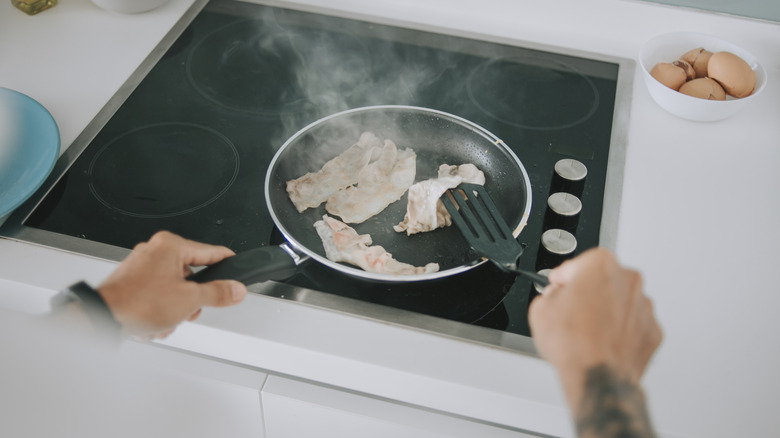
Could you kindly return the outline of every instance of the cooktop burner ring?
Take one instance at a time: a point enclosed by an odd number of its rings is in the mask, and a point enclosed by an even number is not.
[[[270,19],[250,19],[229,23],[209,33],[192,48],[186,59],[186,72],[189,82],[200,95],[211,102],[231,110],[264,116],[290,115],[312,112],[322,107],[345,109],[349,107],[347,101],[371,76],[372,54],[360,39],[348,33],[319,30],[277,22]]]
[[[126,215],[139,218],[163,218],[181,215],[201,209],[220,198],[233,184],[237,178],[240,165],[239,153],[235,146],[226,136],[211,128],[191,123],[170,122],[146,125],[128,131],[107,142],[93,157],[87,169],[90,193],[102,204],[108,208]]]
[[[516,127],[537,130],[555,130],[573,127],[589,119],[599,107],[599,92],[592,80],[575,68],[566,63],[557,60],[531,55],[526,56],[514,56],[491,59],[473,69],[467,78],[466,87],[470,100],[484,113],[497,120]],[[517,84],[510,89],[494,86],[502,83]]]

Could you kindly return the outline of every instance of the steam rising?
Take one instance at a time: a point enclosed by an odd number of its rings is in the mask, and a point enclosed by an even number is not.
[[[285,104],[300,107],[302,103],[294,97],[305,100],[306,115],[291,110],[281,115],[282,129],[273,144],[280,146],[293,134],[308,124],[322,117],[357,107],[380,105],[415,105],[421,101],[419,94],[437,82],[445,72],[458,66],[446,51],[432,51],[410,44],[400,49],[395,40],[400,39],[392,28],[352,22],[339,22],[341,26],[334,27],[332,17],[310,28],[302,23],[291,24],[294,14],[287,17],[268,16],[256,24],[262,27],[263,38],[256,42],[258,50],[286,59],[290,69],[290,81],[296,90],[292,99]],[[332,157],[353,144],[366,128],[354,127],[337,140],[331,137],[327,144],[336,147],[336,151],[321,151],[324,155]],[[324,162],[327,158],[314,160]]]

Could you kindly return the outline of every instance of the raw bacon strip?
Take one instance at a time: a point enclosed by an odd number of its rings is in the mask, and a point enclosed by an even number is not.
[[[438,168],[438,177],[440,178],[454,176],[462,178],[462,182],[483,185],[485,184],[485,177],[483,172],[478,169],[475,165],[469,163],[458,166],[443,164]]]
[[[439,167],[438,173],[439,177],[414,184],[409,188],[407,210],[404,220],[393,228],[398,232],[405,232],[409,235],[424,232],[451,225],[451,217],[439,199],[448,189],[454,188],[463,182],[484,185],[485,181],[484,173],[472,164],[465,164],[458,166],[443,164]]]
[[[451,176],[426,180],[413,185],[409,188],[407,208],[407,212],[402,222],[392,228],[398,232],[406,231],[407,235],[430,231],[442,227],[451,225],[451,217],[439,199],[447,190],[458,186],[462,181],[461,177]]]
[[[355,230],[342,222],[324,214],[322,220],[315,222],[314,226],[323,242],[327,258],[335,262],[343,262],[357,266],[368,272],[404,275],[411,275],[437,272],[439,268],[438,263],[430,263],[422,267],[418,267],[397,261],[381,246],[370,246],[372,242],[370,235],[358,235]]]
[[[327,162],[320,171],[306,174],[296,179],[287,181],[286,189],[298,212],[302,212],[308,208],[316,207],[326,201],[328,197],[342,189],[356,183],[361,170],[368,164],[372,157],[382,146],[381,140],[373,133],[365,132],[360,137],[357,143],[341,154]]]
[[[392,203],[400,199],[413,183],[416,173],[416,155],[411,149],[397,150],[396,146],[391,140],[386,140],[379,159],[371,163],[360,172],[356,186],[351,186],[334,194],[327,199],[326,210],[333,215],[340,217],[343,222],[350,223],[361,223],[379,213]]]

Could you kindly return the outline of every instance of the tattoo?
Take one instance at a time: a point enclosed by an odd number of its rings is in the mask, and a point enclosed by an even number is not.
[[[584,438],[598,437],[633,438],[650,438],[655,437],[646,408],[643,392],[638,386],[618,376],[604,364],[588,370],[585,383],[585,389],[576,421],[577,430],[579,437]]]

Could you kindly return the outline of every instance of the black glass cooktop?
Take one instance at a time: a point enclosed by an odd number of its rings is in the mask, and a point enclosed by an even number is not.
[[[487,128],[511,147],[527,168],[533,189],[532,214],[519,240],[527,245],[521,268],[541,269],[598,244],[610,151],[619,64],[570,55],[234,1],[211,1],[191,22],[28,217],[24,226],[128,249],[163,228],[196,240],[225,245],[237,252],[282,241],[264,204],[264,173],[276,150],[296,131],[326,115],[360,106],[397,104],[428,107],[458,115]],[[526,309],[535,292],[527,281],[510,277],[487,264],[451,279],[417,284],[377,284],[345,276],[309,261],[288,283],[338,295],[528,336]],[[566,255],[552,254],[540,244],[543,232],[561,225],[552,222],[546,203],[550,193],[566,189],[553,167],[562,159],[573,159],[585,166],[588,175],[570,192],[581,201],[581,211],[566,225],[576,240],[576,249]]]

